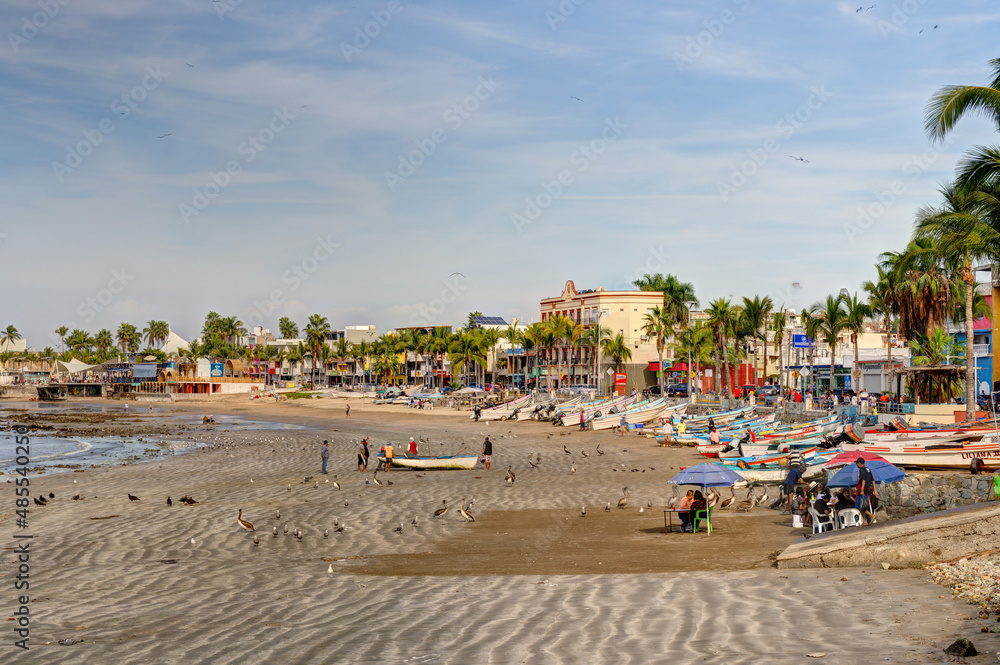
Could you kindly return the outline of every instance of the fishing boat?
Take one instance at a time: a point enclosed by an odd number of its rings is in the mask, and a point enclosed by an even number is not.
[[[788,464],[783,465],[772,463],[770,464],[752,466],[746,469],[739,468],[735,469],[748,483],[782,483],[789,472]],[[807,463],[803,473],[803,479],[812,480],[820,478],[825,475],[824,465],[830,458],[825,456],[817,456]]]
[[[521,408],[527,406],[530,401],[532,396],[529,394],[508,402],[504,404],[482,410],[480,416],[480,420],[498,420],[505,421],[509,419]]]
[[[581,406],[571,410],[562,410],[555,422],[567,427],[578,426],[581,412],[584,414],[585,421],[600,417],[609,414],[617,414],[625,410],[636,400],[635,396],[627,396]]]
[[[842,425],[838,416],[834,415],[822,419],[776,429],[772,431],[762,433],[759,438],[775,440],[778,439],[786,440],[810,436],[834,431]]]
[[[459,469],[469,470],[474,468],[479,459],[478,455],[454,455],[452,456],[414,456],[404,457],[398,456],[392,458],[392,466],[406,468],[428,470]],[[385,463],[385,457],[380,455],[376,458],[381,462]]]
[[[941,437],[944,441],[931,439],[900,441],[865,441],[845,443],[842,447],[845,452],[860,451],[872,453],[880,456],[892,464],[904,468],[945,469],[967,469],[973,459],[981,458],[985,461],[1000,461],[1000,435],[992,435],[986,438],[980,437],[976,440],[955,441],[948,437]]]
[[[611,429],[620,425],[623,416],[627,424],[632,425],[650,422],[664,415],[668,408],[664,399],[660,398],[649,402],[645,402],[629,409],[623,414],[609,415],[593,419],[591,423],[594,430],[602,430]]]

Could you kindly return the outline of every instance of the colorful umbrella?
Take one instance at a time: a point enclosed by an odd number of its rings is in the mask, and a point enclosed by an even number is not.
[[[883,462],[887,461],[884,458],[876,454],[865,451],[851,451],[847,452],[843,452],[837,455],[823,466],[827,469],[854,463],[856,459],[861,458],[867,461],[875,460]]]
[[[702,463],[684,469],[671,479],[667,481],[668,484],[683,485],[691,485],[705,487],[728,487],[737,482],[745,482],[744,478],[728,467],[716,464]]]
[[[903,471],[886,461],[873,460],[866,463],[867,468],[871,471],[874,479],[877,484],[902,481],[905,475]],[[856,464],[849,464],[839,470],[827,484],[827,487],[851,487],[857,485],[858,477],[858,468]]]

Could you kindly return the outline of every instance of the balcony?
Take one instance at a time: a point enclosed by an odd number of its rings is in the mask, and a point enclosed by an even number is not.
[[[973,351],[974,357],[984,357],[991,356],[990,344],[973,344]]]

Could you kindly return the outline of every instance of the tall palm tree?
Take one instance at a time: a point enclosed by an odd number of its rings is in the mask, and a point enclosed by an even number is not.
[[[962,361],[967,349],[963,342],[957,341],[942,328],[936,328],[930,336],[919,335],[910,343],[912,362],[915,367],[928,365],[935,366],[949,364],[952,359]],[[918,401],[922,399],[931,402],[946,402],[960,391],[960,384],[948,378],[942,379],[937,376],[917,374],[914,378],[914,394]]]
[[[626,340],[623,333],[619,333],[602,341],[602,349],[603,353],[611,357],[615,364],[616,371],[620,373],[622,364],[632,359],[632,353]]]
[[[782,304],[772,315],[769,327],[774,335],[774,343],[776,348],[779,361],[778,374],[778,381],[779,387],[784,388],[784,343],[786,336],[785,331],[788,325],[787,315]]]
[[[105,357],[109,354],[110,349],[114,347],[114,340],[111,332],[107,329],[100,329],[94,338],[94,344],[102,356]]]
[[[289,317],[281,317],[278,322],[279,332],[283,339],[293,339],[297,337],[299,331],[297,325]]]
[[[764,349],[764,368],[763,372],[766,376],[767,350],[767,329],[770,317],[770,313],[773,308],[773,302],[769,296],[762,297],[755,295],[753,299],[743,297],[743,311],[746,324],[750,332],[749,339],[755,342],[754,346],[753,385],[757,385],[757,361],[759,354],[756,340],[760,340]]]
[[[672,316],[669,309],[656,305],[652,310],[644,316],[642,329],[644,334],[650,338],[654,338],[658,357],[659,381],[660,394],[665,396],[665,374],[662,363],[664,351],[666,347],[667,339],[673,336],[674,332],[671,323]]]
[[[560,339],[552,324],[547,321],[542,323],[536,341],[538,346],[542,347],[546,352],[547,380],[548,387],[550,390],[554,387],[552,377],[552,352],[559,342]]]
[[[960,298],[961,286],[941,265],[941,253],[933,237],[921,236],[911,240],[902,252],[885,252],[880,257],[880,265],[888,275],[892,288],[891,299],[899,319],[899,330],[905,339],[914,339],[918,333],[929,336],[935,328],[943,326],[954,310],[956,300]]]
[[[463,330],[456,334],[449,345],[448,356],[453,368],[453,375],[457,377],[460,371],[467,373],[468,365],[485,364],[486,360],[482,353],[482,345],[479,336],[472,330]]]
[[[66,326],[60,326],[54,331],[60,338],[60,352],[64,351],[65,344],[64,340],[65,336],[69,331],[69,328]]]
[[[852,388],[856,391],[860,391],[861,387],[860,383],[861,373],[859,362],[859,337],[864,331],[864,324],[872,314],[867,302],[858,298],[858,293],[842,296],[845,313],[845,323],[844,328],[851,332],[851,338],[854,354],[852,380]]]
[[[610,337],[611,333],[610,329],[601,326],[596,321],[587,328],[584,334],[583,341],[590,349],[593,361],[593,372],[595,386],[599,392],[602,373],[601,366],[601,353],[603,341]]]
[[[310,351],[312,358],[312,368],[313,384],[315,387],[316,381],[315,374],[316,366],[321,354],[322,347],[326,345],[326,340],[331,331],[330,325],[326,317],[319,314],[314,314],[309,317],[308,323],[305,329],[307,347]]]
[[[4,351],[9,351],[9,345],[12,343],[22,339],[22,337],[17,329],[13,324],[9,324],[3,331],[0,331],[0,344],[2,344],[6,347]]]
[[[969,193],[953,185],[940,189],[944,202],[941,207],[924,207],[918,212],[914,236],[930,238],[934,241],[932,245],[939,254],[942,265],[954,273],[964,286],[964,318],[967,349],[965,356],[966,370],[965,401],[968,421],[975,418],[977,384],[973,349],[974,327],[973,307],[976,285],[974,266],[984,260],[998,260],[1000,256],[1000,233],[990,222],[1000,222],[1000,214],[991,219],[990,215],[1000,210],[1000,202],[989,193],[980,191]]]
[[[947,86],[936,92],[927,105],[925,117],[925,130],[932,140],[943,140],[950,134],[959,120],[968,113],[981,115],[994,124],[1000,132],[1000,58],[989,61],[993,79],[988,86]],[[978,146],[966,152],[958,166],[957,186],[969,192],[979,189],[995,187],[1000,184],[1000,146]]]
[[[116,340],[123,354],[134,353],[138,351],[141,340],[141,336],[135,326],[126,322],[122,322],[119,326],[116,333]]]
[[[491,383],[497,383],[496,370],[496,348],[503,334],[501,330],[494,328],[483,328],[480,332],[480,338],[484,352],[492,354],[493,364],[493,371],[491,377]],[[485,383],[485,373],[484,375],[484,385]]]
[[[714,346],[713,331],[705,322],[697,321],[690,328],[686,328],[676,336],[676,340],[672,345],[674,349],[680,353],[682,357],[690,357],[692,366],[696,368],[711,363],[712,359]],[[694,391],[694,385],[688,380],[689,391]],[[688,377],[694,374],[695,370],[688,368]]]
[[[887,364],[891,370],[892,364],[892,327],[896,309],[894,297],[895,287],[891,280],[891,274],[882,265],[876,264],[877,278],[873,281],[866,281],[862,284],[862,288],[868,295],[868,306],[871,316],[879,318],[885,331],[885,335],[887,355]]]
[[[533,372],[535,376],[537,389],[539,382],[539,363],[538,350],[543,344],[543,339],[546,333],[546,328],[544,324],[540,322],[536,322],[531,324],[523,334],[523,341],[526,357],[526,361],[531,360],[532,369],[529,374]],[[527,388],[527,379],[524,386]]]
[[[641,278],[634,281],[633,285],[641,291],[661,291],[664,295],[663,305],[672,326],[686,324],[688,313],[688,309],[684,302],[691,302],[698,307],[698,301],[695,295],[694,286],[690,283],[682,281],[672,274],[664,275],[658,273],[654,275],[646,274]]]
[[[729,299],[721,298],[716,298],[705,311],[709,318],[707,323],[713,334],[716,347],[717,367],[722,369],[722,376],[717,391],[721,394],[726,394],[731,389],[730,360],[728,352],[729,342],[734,332],[738,320],[741,314],[740,307],[731,305]],[[721,360],[721,366],[717,360]]]
[[[846,327],[847,315],[844,305],[844,298],[839,294],[838,296],[828,296],[824,301],[814,304],[811,309],[812,318],[819,321],[819,329],[831,350],[830,377],[829,389],[836,388],[835,381],[836,350],[840,332]]]

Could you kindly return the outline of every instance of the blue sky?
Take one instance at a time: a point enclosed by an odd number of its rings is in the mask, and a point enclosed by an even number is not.
[[[868,4],[735,1],[696,3],[580,0],[478,3],[431,0],[316,2],[97,0],[0,0],[0,99],[4,117],[0,163],[0,259],[4,268],[0,325],[14,324],[37,350],[49,344],[58,325],[96,329],[163,318],[182,336],[193,339],[209,309],[273,328],[281,315],[303,324],[310,313],[325,314],[334,327],[373,323],[378,327],[461,323],[469,310],[529,321],[538,318],[538,299],[558,294],[568,278],[580,288],[623,287],[643,272],[669,272],[694,283],[700,299],[761,294],[797,309],[872,277],[877,254],[905,245],[917,207],[933,202],[965,148],[998,139],[984,119],[963,119],[949,144],[932,144],[923,132],[924,104],[944,84],[987,84],[987,61],[996,57],[1000,9],[986,1]]]

